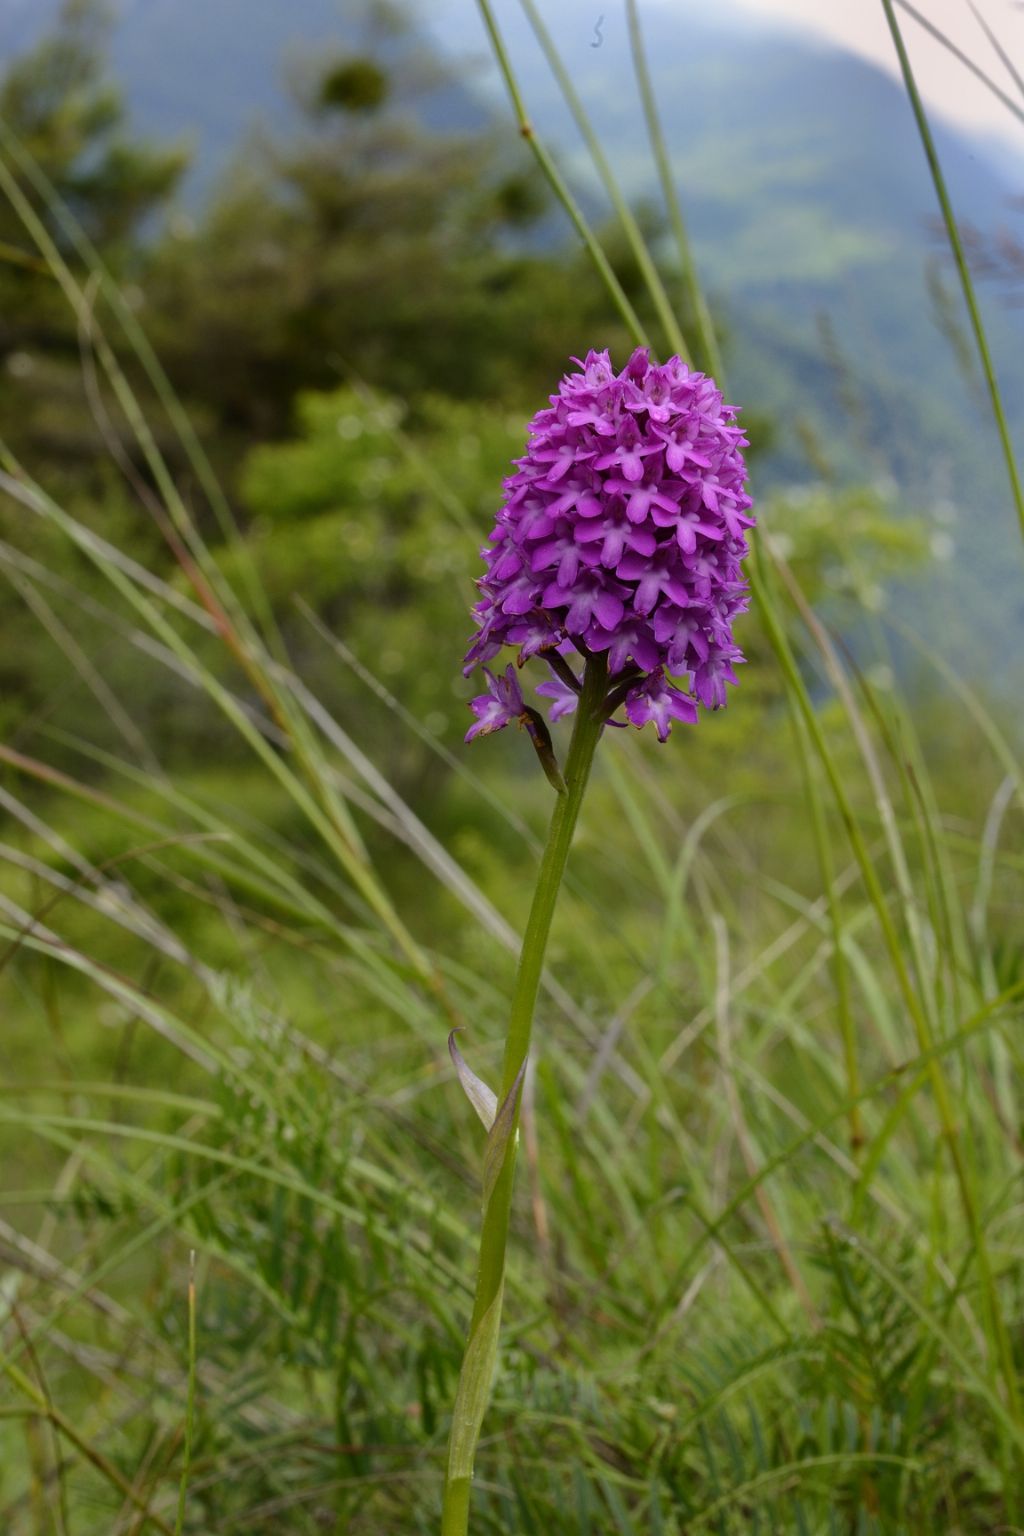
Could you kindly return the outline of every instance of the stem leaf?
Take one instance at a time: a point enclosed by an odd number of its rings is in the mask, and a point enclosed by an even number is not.
[[[488,1135],[484,1161],[483,1198],[484,1208],[488,1205],[503,1164],[510,1135],[514,1134],[521,1091],[527,1063],[524,1058],[512,1086],[498,1110]]]
[[[460,1083],[467,1097],[487,1131],[490,1132],[495,1122],[497,1110],[497,1096],[470,1068],[461,1053],[455,1039],[458,1029],[454,1028],[448,1036],[448,1050]]]
[[[480,1320],[467,1345],[454,1406],[448,1460],[448,1482],[472,1478],[474,1455],[489,1397],[492,1378],[497,1355],[503,1295],[503,1283]]]
[[[562,795],[566,794],[566,785],[555,752],[548,726],[543,716],[533,708],[527,707],[521,719],[530,736],[542,767],[549,782],[558,794]]]

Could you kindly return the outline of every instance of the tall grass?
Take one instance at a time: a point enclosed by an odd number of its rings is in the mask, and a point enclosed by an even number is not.
[[[151,486],[147,505],[176,561],[176,579],[146,568],[47,492],[47,474],[1,449],[0,491],[29,532],[0,550],[0,563],[25,607],[26,642],[53,644],[95,703],[96,741],[70,736],[57,717],[30,741],[0,745],[7,819],[0,890],[5,1052],[0,1109],[4,1154],[0,1506],[11,1533],[435,1531],[443,1454],[470,1295],[482,1141],[451,1073],[444,1041],[454,1024],[484,1076],[500,1036],[522,902],[481,853],[444,846],[360,746],[358,718],[337,719],[288,658],[250,561],[236,591],[158,446],[173,433],[230,545],[246,550],[194,435],[134,318],[86,241],[66,262],[37,210],[74,229],[23,151],[5,135],[0,183],[78,319],[100,398],[116,400]],[[939,662],[967,776],[951,776],[916,702],[849,659],[804,596],[782,553],[764,508],[753,585],[767,644],[746,686],[767,700],[775,736],[748,771],[723,723],[718,756],[655,760],[631,743],[610,742],[583,818],[576,878],[557,924],[526,1121],[502,1355],[477,1464],[473,1529],[543,1533],[978,1532],[1021,1522],[1019,1081],[1024,955],[1010,925],[1019,908],[1024,778],[1016,748],[973,689]],[[246,795],[212,758],[169,770],[102,671],[110,636],[197,709],[212,741],[248,755]],[[462,782],[467,809],[486,793],[495,859],[527,881],[542,794],[491,767],[491,783]],[[641,323],[550,152],[530,128],[528,141],[634,335]],[[634,8],[633,50],[656,162],[668,167]],[[99,581],[74,590],[44,555],[61,540]],[[651,251],[640,264],[670,344],[678,327]],[[529,116],[491,6],[480,0],[522,127]],[[700,292],[679,207],[679,282]],[[154,381],[164,415],[150,423],[130,379]],[[396,736],[412,727],[377,694]],[[613,207],[629,208],[600,159]],[[697,355],[713,355],[713,331],[693,338]],[[311,625],[308,646],[334,643]]]

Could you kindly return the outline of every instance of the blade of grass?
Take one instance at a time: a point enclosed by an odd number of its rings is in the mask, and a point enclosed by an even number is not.
[[[847,713],[872,784],[896,877],[920,991],[915,989],[902,954],[900,942],[873,864],[867,858],[863,839],[842,780],[824,740],[817,717],[808,705],[803,714],[819,747],[879,917],[891,957],[922,1051],[927,1051],[935,1040],[935,1022],[927,983],[928,971],[914,894],[891,804],[869,739],[847,685],[840,663],[823,627],[803,597],[784,560],[777,558],[776,564],[818,646]],[[1019,1384],[1004,1317],[988,1256],[987,1245],[980,1219],[969,1154],[964,1146],[955,1103],[940,1060],[933,1057],[931,1069],[932,1087],[977,1261],[986,1303],[986,1322],[993,1350],[993,1363],[1001,1372],[1012,1417],[1021,1418]],[[801,698],[806,692],[798,675],[792,678]]]
[[[193,1438],[195,1422],[197,1363],[195,1255],[195,1249],[190,1250],[187,1300],[188,1330],[187,1400],[184,1433],[184,1444],[181,1476],[174,1536],[182,1536],[186,1509],[186,1501],[192,1457]]]
[[[844,1058],[848,1098],[855,1106],[851,1111],[849,1133],[851,1150],[855,1158],[859,1156],[863,1141],[863,1130],[858,1099],[860,1081],[858,1059],[858,1041],[853,1017],[850,985],[844,943],[841,895],[836,878],[830,835],[805,723],[792,699],[789,711],[810,811],[811,824],[821,883],[826,894],[831,932],[831,962],[839,1028]]]
[[[95,1468],[97,1472],[145,1517],[145,1522],[151,1524],[165,1536],[174,1536],[172,1528],[142,1500],[137,1491],[113,1463],[90,1442],[68,1416],[47,1399],[26,1374],[8,1360],[0,1359],[0,1368],[17,1390],[30,1401],[40,1414]]]
[[[973,0],[967,0],[968,5],[980,27],[984,32],[990,44],[1014,82],[1020,92],[1024,97],[1024,78]]]
[[[397,947],[420,978],[445,1006],[439,977],[399,917],[365,855],[348,841],[342,830],[263,737],[229,690],[221,683],[154,605],[104,552],[81,534],[77,521],[62,510],[36,483],[30,481],[0,442],[0,458],[7,472],[0,474],[0,488],[20,502],[27,502],[62,530],[85,553],[118,592],[131,605],[161,642],[178,657],[296,804],[336,857],[363,899],[392,935]]]
[[[1024,123],[1024,110],[1005,92],[961,49],[938,27],[907,0],[896,0],[897,4],[921,27],[949,52],[995,96],[1013,114]],[[983,26],[979,12],[974,12]],[[993,46],[998,46],[992,36]]]
[[[537,135],[528,115],[511,61],[489,0],[476,0],[504,80],[517,121],[518,131],[528,144],[549,184],[568,215],[635,343],[641,346],[651,344],[642,324],[600,244],[549,151]]]
[[[253,606],[265,622],[267,635],[276,638],[277,632],[246,543],[189,416],[174,391],[135,314],[87,234],[37,162],[6,123],[0,117],[0,143],[35,190],[68,239],[115,314],[178,435],[190,463],[216,517],[220,532],[237,557]],[[38,269],[53,273],[49,263],[39,260]]]
[[[670,350],[689,362],[689,354],[683,334],[650,251],[628,202],[623,195],[600,141],[593,129],[587,112],[536,5],[534,0],[519,1],[538,40],[561,93],[569,108],[622,227],[649,293]]]
[[[926,112],[918,88],[894,8],[895,0],[881,0],[929,168],[969,316],[999,438],[1021,533],[1024,537],[1024,493],[1000,390],[959,229]]]
[[[724,390],[724,366],[711,314],[696,270],[696,266],[675,184],[671,161],[664,136],[644,44],[637,0],[626,0],[627,19],[634,70],[645,117],[648,136],[676,245],[681,274],[703,355],[702,361]]]

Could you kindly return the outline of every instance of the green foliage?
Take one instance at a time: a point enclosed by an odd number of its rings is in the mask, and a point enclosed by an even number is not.
[[[243,501],[254,515],[250,542],[265,589],[293,634],[296,630],[295,601],[314,608],[433,734],[459,741],[465,729],[460,702],[468,693],[454,668],[424,666],[420,636],[434,636],[438,652],[459,656],[468,632],[476,542],[486,533],[496,486],[513,455],[522,426],[500,408],[459,404],[426,395],[417,401],[417,423],[407,432],[400,427],[401,406],[362,390],[340,389],[328,395],[303,394],[297,406],[299,439],[254,450],[240,480]],[[364,725],[370,742],[378,739],[369,718]]]

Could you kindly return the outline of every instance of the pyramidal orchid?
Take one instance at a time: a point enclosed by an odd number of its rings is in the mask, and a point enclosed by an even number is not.
[[[487,569],[474,612],[478,630],[466,657],[467,674],[508,647],[516,647],[519,666],[539,655],[565,686],[579,694],[582,684],[575,670],[597,656],[606,655],[609,698],[636,727],[653,720],[664,742],[674,721],[696,723],[697,707],[719,708],[742,655],[732,636],[732,620],[747,607],[747,585],[741,573],[751,502],[744,489],[746,439],[713,380],[674,358],[658,366],[640,348],[616,374],[606,351],[590,353],[531,422],[526,452],[504,484],[505,500],[482,554]],[[471,704],[478,717],[468,738],[523,717],[523,708],[500,717],[492,678],[489,694]],[[555,707],[567,713],[561,692]]]
[[[464,1536],[468,1529],[473,1464],[497,1354],[521,1091],[548,933],[596,747],[606,725],[654,727],[659,742],[667,742],[674,725],[696,725],[700,709],[719,709],[743,659],[731,627],[749,600],[741,568],[753,519],[745,486],[745,436],[713,380],[674,357],[659,366],[641,347],[617,373],[606,351],[588,353],[530,424],[526,450],[505,482],[502,506],[481,554],[486,568],[473,614],[477,630],[464,662],[467,675],[511,648],[517,654],[501,673],[482,666],[488,692],[473,699],[469,741],[516,723],[528,731],[557,797],[520,956],[497,1094],[473,1076],[452,1037],[448,1043],[459,1079],[489,1131],[483,1167],[484,1210],[475,1298],[454,1409],[445,1478],[442,1536]],[[574,727],[562,776],[543,714],[527,702],[521,681],[526,665],[545,674],[534,690],[554,722],[571,715]]]

